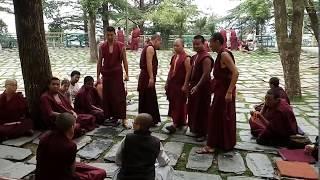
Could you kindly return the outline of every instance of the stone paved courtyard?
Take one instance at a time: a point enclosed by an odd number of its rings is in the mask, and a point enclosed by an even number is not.
[[[161,127],[153,129],[154,135],[162,139],[166,150],[172,159],[171,163],[175,170],[175,179],[201,179],[205,180],[224,179],[240,179],[242,177],[232,178],[231,176],[256,176],[256,178],[269,178],[276,177],[275,159],[279,157],[275,153],[277,149],[257,145],[251,137],[248,123],[249,113],[253,106],[261,102],[268,87],[268,81],[270,77],[275,76],[279,77],[283,86],[282,68],[278,53],[269,53],[262,55],[256,53],[248,54],[238,52],[234,53],[240,74],[237,86],[237,115],[238,143],[235,150],[230,153],[217,152],[214,156],[210,155],[198,155],[193,152],[202,145],[197,143],[191,138],[184,136],[184,129],[172,136],[167,136],[162,129],[166,123],[170,123],[170,119],[166,117],[168,105],[164,91],[164,86],[168,71],[168,66],[172,51],[158,51],[160,65],[156,84],[161,117],[163,122]],[[319,113],[318,98],[318,74],[319,70],[318,59],[314,55],[303,53],[301,57],[300,69],[303,99],[292,103],[293,108],[299,125],[312,141],[318,133]],[[120,128],[114,128],[100,127],[77,141],[79,161],[86,162],[98,167],[106,168],[109,177],[116,168],[113,163],[117,144],[128,131]],[[37,133],[34,137],[5,142],[0,145],[0,175],[10,175],[20,179],[34,170],[36,144],[37,144]],[[79,70],[83,75],[80,81],[82,85],[84,75],[96,76],[96,64],[88,62],[89,56],[89,50],[80,48],[56,48],[49,51],[53,75],[61,78],[68,78],[72,70]],[[14,78],[18,80],[19,90],[23,92],[23,81],[20,66],[18,52],[15,48],[10,50],[5,49],[0,54],[0,93],[4,88],[4,80],[8,78]],[[137,79],[139,72],[139,61],[140,53],[128,51],[128,55],[130,80],[127,84],[129,102],[127,108],[128,119],[132,119],[137,113],[138,106]]]

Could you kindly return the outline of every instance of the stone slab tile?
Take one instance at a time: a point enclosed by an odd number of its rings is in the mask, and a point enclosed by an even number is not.
[[[226,178],[228,179],[226,180],[263,180],[260,178],[251,177],[243,176],[230,176]]]
[[[177,171],[175,170],[174,178],[172,179],[177,180],[222,180],[222,178],[218,175],[202,173],[192,172],[181,171]]]
[[[241,130],[239,133],[240,138],[242,142],[245,142],[256,143],[256,139],[252,136],[251,132],[247,130]]]
[[[268,157],[264,154],[258,153],[248,153],[246,157],[247,166],[253,174],[253,175],[258,177],[273,178],[274,176],[274,169],[271,162]]]
[[[237,129],[239,129],[250,130],[250,126],[249,123],[241,123],[237,122],[236,125]]]
[[[0,170],[8,167],[14,164],[14,162],[4,159],[0,159]]]
[[[117,151],[119,148],[121,144],[121,141],[118,142],[112,146],[112,148],[108,151],[104,157],[104,160],[106,160],[110,162],[115,162],[115,159]]]
[[[98,139],[100,140],[95,140],[89,144],[87,145],[83,148],[77,153],[79,157],[90,160],[93,159],[97,159],[100,155],[102,153],[106,150],[111,146],[113,142],[112,140],[104,139]]]
[[[195,138],[183,135],[175,134],[171,136],[170,141],[179,142],[187,143],[189,144],[204,145],[207,143],[205,142],[197,142],[195,139]]]
[[[274,154],[278,154],[277,153],[278,148],[267,146],[259,145],[255,143],[245,142],[237,142],[236,147],[235,145],[235,149],[249,151],[258,152],[262,152]]]
[[[90,136],[82,136],[73,140],[77,145],[77,150],[78,150],[82,148],[93,140],[92,139]]]
[[[170,166],[174,166],[176,165],[179,158],[183,150],[184,144],[185,143],[177,142],[168,142],[164,145],[164,149],[167,155],[169,156],[170,160],[169,164]]]
[[[86,135],[99,137],[103,137],[110,138],[116,136],[122,131],[125,130],[121,127],[110,127],[102,126],[98,128],[97,128],[92,131],[88,132]]]
[[[210,167],[212,164],[213,158],[213,154],[199,154],[195,152],[201,148],[197,147],[193,147],[190,152],[187,163],[186,168],[196,170],[203,171],[207,171]]]
[[[36,166],[31,164],[26,164],[19,162],[17,162],[6,168],[0,169],[0,176],[6,177],[8,178],[21,179],[31,173],[36,169]]]
[[[24,145],[32,141],[39,136],[40,136],[41,132],[36,131],[32,136],[25,136],[14,139],[10,139],[2,142],[2,144],[7,145],[19,147]]]
[[[120,167],[118,166],[114,163],[89,163],[88,165],[98,168],[103,169],[105,170],[107,174],[107,178],[112,178],[115,174],[117,170]]]
[[[26,149],[22,148],[8,146],[2,145],[0,145],[0,158],[14,160],[21,161],[23,160],[32,154],[31,150],[30,149]]]
[[[218,155],[218,165],[219,171],[226,172],[234,173],[238,174],[242,174],[246,171],[246,167],[245,166],[244,161],[240,153],[233,151],[225,153],[223,153]]]

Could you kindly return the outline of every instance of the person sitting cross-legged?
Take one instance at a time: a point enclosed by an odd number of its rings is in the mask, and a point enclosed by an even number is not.
[[[290,140],[290,136],[298,134],[298,128],[295,116],[292,109],[285,99],[280,98],[280,93],[275,89],[269,89],[265,98],[265,104],[262,112],[255,111],[254,113],[252,110],[251,114],[252,116],[249,122],[251,128],[251,132],[253,136],[257,137],[257,143],[259,144],[277,146],[286,146]]]
[[[95,122],[96,118],[92,115],[88,114],[77,114],[73,108],[70,104],[66,97],[62,95],[59,91],[60,84],[60,80],[58,78],[54,77],[52,77],[48,85],[48,90],[42,94],[41,98],[40,99],[40,105],[42,117],[47,128],[51,129],[55,129],[55,121],[57,116],[61,113],[68,112],[72,114],[76,119],[76,133],[75,137],[77,137],[88,131],[94,130],[96,126]]]
[[[32,135],[33,131],[32,129],[33,125],[32,121],[29,116],[28,108],[26,99],[23,96],[21,92],[16,92],[17,88],[17,80],[5,80],[5,90],[0,96],[0,141],[7,139],[16,138],[25,135]]]
[[[77,94],[75,98],[74,105],[75,110],[77,113],[90,114],[96,117],[96,121],[99,125],[103,123],[105,119],[104,112],[102,108],[102,102],[100,98],[97,90],[94,86],[94,81],[93,77],[87,75],[84,79],[84,84],[80,89]]]
[[[126,135],[126,137],[122,141],[118,150],[116,154],[116,164],[121,167],[117,177],[118,180],[155,180],[156,172],[155,167],[156,159],[161,167],[168,165],[170,160],[166,154],[161,143],[159,139],[151,135],[149,128],[151,127],[153,123],[152,116],[145,113],[140,113],[136,118],[133,125],[134,133]]]
[[[37,162],[36,167],[36,176],[35,180],[102,180],[106,178],[106,174],[105,170],[104,170],[87,165],[83,163],[76,162],[77,145],[72,141],[76,124],[76,118],[71,114],[66,112],[58,115],[55,122],[56,129],[48,132],[40,138],[39,146],[38,147],[36,157]]]

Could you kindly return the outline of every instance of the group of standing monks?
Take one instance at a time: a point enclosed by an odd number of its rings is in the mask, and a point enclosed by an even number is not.
[[[175,133],[176,129],[188,124],[190,131],[187,135],[195,137],[197,141],[205,141],[207,138],[207,145],[198,151],[198,153],[213,153],[215,148],[219,148],[225,150],[232,150],[236,142],[236,125],[235,102],[235,86],[239,74],[235,64],[234,58],[231,52],[227,50],[223,47],[224,41],[224,37],[219,33],[214,33],[210,40],[210,49],[218,54],[215,62],[205,47],[205,41],[204,37],[200,35],[196,35],[193,40],[193,49],[197,53],[190,58],[183,49],[183,40],[177,39],[174,44],[175,55],[172,57],[170,65],[171,65],[166,85],[166,90],[169,103],[169,115],[173,120],[173,125],[165,128],[171,133]],[[210,76],[213,69],[213,80]],[[213,100],[211,101],[212,94],[214,94]]]
[[[72,141],[73,137],[78,137],[104,123],[111,123],[121,119],[126,127],[126,98],[127,92],[123,81],[129,81],[128,70],[128,65],[125,45],[119,41],[115,40],[116,33],[114,27],[107,27],[106,42],[101,44],[99,51],[99,60],[97,64],[97,80],[98,84],[94,87],[94,79],[90,76],[84,77],[84,85],[77,90],[74,98],[73,107],[71,102],[73,98],[68,98],[64,92],[70,84],[73,90],[77,88],[74,80],[68,85],[60,87],[60,80],[55,77],[51,77],[46,91],[42,94],[40,101],[42,118],[50,131],[41,138],[37,154],[37,179],[63,179],[61,174],[52,175],[50,171],[55,163],[59,166],[65,164],[59,170],[70,173],[70,166],[77,177],[81,179],[102,179],[106,176],[103,170],[77,163],[75,164],[76,145]],[[224,47],[225,39],[221,33],[214,33],[209,40],[209,46],[212,51],[218,53],[215,62],[206,48],[206,42],[203,36],[197,34],[193,40],[193,48],[196,54],[190,57],[184,50],[184,43],[181,38],[174,41],[174,54],[171,59],[169,71],[165,87],[166,93],[169,103],[169,110],[168,114],[173,120],[172,126],[165,127],[170,133],[174,133],[177,129],[186,125],[190,128],[187,135],[195,137],[197,141],[207,141],[207,145],[198,150],[197,153],[213,153],[216,148],[228,151],[233,149],[236,143],[236,110],[235,105],[237,80],[239,75],[233,54]],[[289,141],[290,136],[300,133],[288,98],[283,89],[279,87],[279,79],[271,78],[269,83],[271,88],[267,93],[264,104],[251,113],[250,125],[252,134],[256,137],[259,144],[276,145]],[[141,52],[140,63],[140,71],[138,83],[139,101],[138,113],[146,113],[152,116],[152,126],[156,126],[161,122],[156,91],[156,79],[158,68],[157,50],[161,47],[161,38],[160,34],[154,34]],[[6,80],[5,85],[6,91],[0,95],[0,140],[32,134],[32,122],[29,115],[26,101],[22,94],[16,92],[18,83],[14,80]],[[74,72],[70,76],[78,75],[78,81],[81,73]],[[99,90],[102,85],[102,94]],[[69,173],[64,175],[72,177]]]

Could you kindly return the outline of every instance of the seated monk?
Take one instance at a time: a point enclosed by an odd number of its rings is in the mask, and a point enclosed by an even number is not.
[[[76,119],[76,137],[80,136],[81,135],[87,131],[91,131],[92,130],[96,127],[95,122],[95,117],[89,114],[77,114],[72,107],[66,97],[62,95],[59,91],[60,85],[60,81],[58,78],[54,77],[53,78],[52,77],[48,86],[48,91],[42,94],[40,101],[40,102],[42,117],[46,124],[48,128],[53,129],[55,128],[55,124],[54,122],[56,118],[56,116],[60,114],[61,113],[68,112],[72,114]]]
[[[23,96],[21,92],[16,92],[17,88],[17,80],[5,80],[5,90],[0,96],[0,141],[7,139],[19,137],[25,135],[33,135],[32,126],[32,121],[29,117],[28,109],[26,100]]]
[[[126,136],[122,141],[117,151],[115,161],[118,166],[120,166],[120,170],[117,176],[117,180],[155,180],[156,169],[155,166],[156,161],[158,161],[160,167],[165,167],[169,164],[170,160],[165,152],[161,143],[159,139],[151,135],[150,127],[151,127],[153,123],[152,116],[145,113],[140,113],[135,119],[133,125],[134,133],[128,134]],[[160,175],[169,173],[161,172],[163,173],[158,173],[162,178],[157,179],[165,179]],[[170,168],[164,168],[164,169],[170,170]]]
[[[50,131],[40,138],[39,146],[38,147],[36,157],[37,162],[35,175],[37,180],[102,180],[106,177],[106,173],[104,170],[87,165],[83,163],[75,162],[77,150],[77,146],[72,140],[74,135],[74,131],[76,124],[76,119],[72,114],[68,113],[62,113],[57,116],[55,123],[56,129],[52,131]]]
[[[286,146],[289,141],[290,136],[298,134],[298,128],[294,113],[293,113],[292,109],[285,99],[280,98],[280,92],[275,89],[270,89],[267,93],[265,100],[265,104],[263,109],[260,113],[259,111],[251,112],[251,117],[249,123],[251,128],[251,132],[253,136],[257,137],[257,143],[259,144],[281,146]]]
[[[279,91],[280,95],[280,98],[285,99],[290,106],[290,100],[285,91],[282,87],[279,87],[279,78],[275,77],[271,77],[273,78],[270,78],[269,82],[269,86],[271,89],[275,89],[275,90]],[[263,107],[264,103],[262,103],[254,107],[256,111],[261,111],[261,110]]]
[[[64,79],[61,81],[60,92],[70,101],[70,105],[72,101],[70,91],[69,93],[70,81],[68,79]]]
[[[96,117],[96,122],[100,124],[102,124],[103,123],[105,119],[104,112],[102,109],[102,102],[99,96],[98,92],[96,88],[94,88],[94,81],[93,77],[87,75],[84,79],[84,84],[80,89],[77,94],[75,98],[74,105],[75,110],[77,113],[81,113],[90,114]]]

